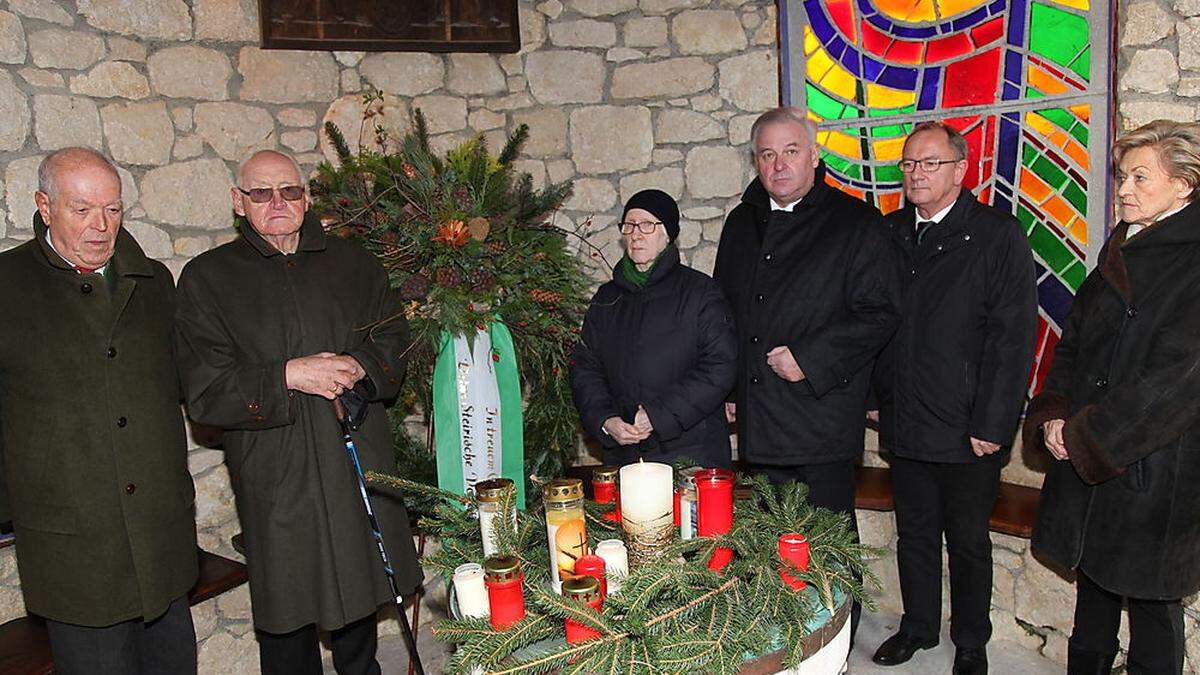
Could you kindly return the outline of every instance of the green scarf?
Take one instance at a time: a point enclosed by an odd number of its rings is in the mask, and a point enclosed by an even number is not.
[[[651,262],[647,269],[643,271],[638,269],[635,263],[627,255],[623,256],[618,265],[620,271],[623,277],[634,286],[638,288],[644,287],[651,275],[664,254],[674,244],[668,244]]]

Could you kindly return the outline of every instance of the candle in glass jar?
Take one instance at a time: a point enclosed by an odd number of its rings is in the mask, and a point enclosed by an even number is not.
[[[485,580],[488,596],[491,624],[495,630],[504,630],[525,616],[525,606],[522,587],[523,577],[519,560],[514,556],[493,556],[486,559],[484,564]]]
[[[620,468],[620,489],[623,525],[628,533],[635,534],[659,527],[663,524],[671,525],[673,510],[673,471],[671,466],[660,463],[639,461]]]
[[[605,513],[603,517],[607,520],[620,522],[620,504],[617,489],[618,468],[611,466],[602,466],[593,470],[592,482],[594,501],[601,504],[614,504],[613,510]]]
[[[563,581],[562,592],[564,598],[578,602],[584,603],[599,611],[602,607],[603,598],[598,580],[591,576],[581,576]],[[590,626],[580,623],[568,618],[565,622],[566,639],[569,644],[574,644],[599,637],[601,633]]]
[[[628,573],[628,556],[625,544],[621,539],[608,539],[599,542],[595,548],[596,555],[603,559],[605,566],[605,576],[607,584],[607,593],[617,593],[624,578]]]
[[[593,554],[589,554],[580,558],[576,561],[574,573],[578,576],[590,576],[596,578],[600,585],[602,598],[607,595],[606,567],[603,557]]]
[[[498,478],[482,481],[475,484],[475,493],[478,506],[478,515],[485,558],[498,553],[495,541],[495,530],[500,511],[500,503],[506,494],[515,497],[515,488],[512,480],[505,478]],[[511,530],[515,532],[517,523],[516,516],[516,508],[514,502],[511,513]]]
[[[453,575],[453,584],[459,612],[464,616],[472,618],[487,617],[490,615],[488,593],[485,584],[483,567],[477,563],[465,563],[455,568]]]
[[[679,516],[680,536],[683,541],[695,538],[698,512],[697,507],[697,496],[694,479],[695,474],[703,469],[697,467],[690,467],[680,471],[677,491],[679,495]]]
[[[802,571],[807,570],[810,556],[809,545],[805,536],[798,533],[788,533],[780,536],[778,541],[777,548],[780,559],[791,562],[795,567]],[[805,581],[796,577],[787,571],[785,566],[781,566],[779,571],[782,581],[795,590],[803,590],[806,585]]]
[[[700,536],[710,537],[728,533],[732,529],[733,509],[733,482],[732,472],[718,469],[707,469],[696,474],[694,478],[698,494],[698,522],[697,531]],[[732,559],[732,550],[725,547],[718,547],[708,562],[709,569],[720,570]]]
[[[546,512],[547,538],[551,559],[550,569],[552,586],[556,592],[560,592],[562,582],[574,575],[575,562],[589,552],[584,510],[582,481],[578,479],[555,479],[544,487],[543,495]]]

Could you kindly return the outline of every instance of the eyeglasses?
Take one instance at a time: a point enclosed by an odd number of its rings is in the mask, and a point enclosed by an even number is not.
[[[238,187],[234,187],[240,192],[248,197],[251,202],[260,204],[270,202],[273,198],[275,191],[278,191],[283,200],[290,201],[296,201],[303,198],[305,191],[303,186],[295,185],[289,185],[277,188],[267,187],[252,188],[248,190]]]
[[[960,159],[923,159],[919,160],[905,159],[898,162],[899,169],[904,173],[911,173],[919,166],[925,172],[936,172],[943,164],[953,164],[964,160]]]
[[[646,221],[644,222],[623,222],[619,223],[621,233],[625,235],[633,234],[635,228],[643,234],[650,234],[654,233],[656,227],[664,224],[659,221]]]

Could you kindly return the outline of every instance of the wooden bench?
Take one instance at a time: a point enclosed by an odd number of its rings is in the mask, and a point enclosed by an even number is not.
[[[44,620],[34,616],[25,616],[0,624],[0,675],[44,675],[55,672]],[[199,557],[199,577],[188,595],[190,605],[195,605],[215,597],[248,581],[246,566],[242,563],[197,548]]]

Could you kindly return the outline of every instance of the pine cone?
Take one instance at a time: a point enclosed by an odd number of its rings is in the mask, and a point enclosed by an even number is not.
[[[530,298],[535,302],[546,304],[554,304],[560,302],[562,298],[561,294],[557,292],[540,289],[534,289],[529,292]]]
[[[412,274],[402,282],[397,290],[402,300],[406,301],[417,300],[425,298],[431,288],[431,283],[428,277],[420,274]]]
[[[435,272],[434,279],[438,285],[450,288],[457,287],[462,281],[460,273],[452,267],[440,267]]]
[[[496,277],[490,272],[483,270],[478,270],[470,275],[468,281],[471,291],[475,293],[485,293],[490,290],[496,282]]]
[[[486,244],[487,249],[494,254],[501,254],[506,250],[506,246],[504,242],[498,241],[493,241]]]

